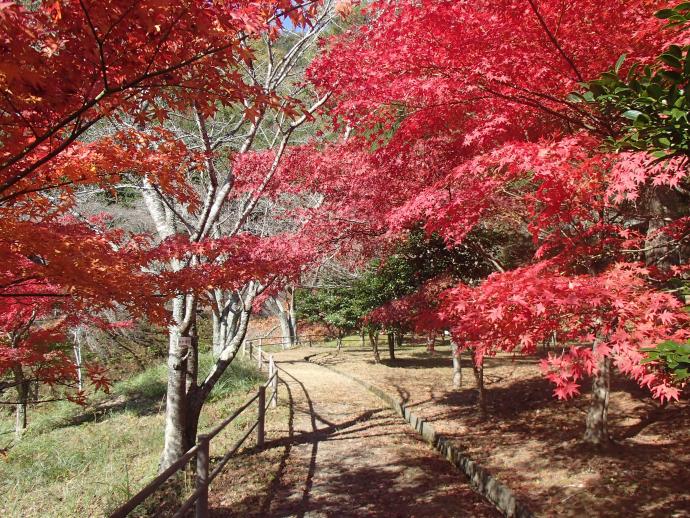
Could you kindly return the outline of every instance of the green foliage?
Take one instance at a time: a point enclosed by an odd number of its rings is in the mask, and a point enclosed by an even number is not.
[[[671,45],[656,60],[652,65],[632,64],[625,77],[620,77],[626,56],[621,56],[613,68],[596,79],[584,85],[584,92],[570,94],[570,101],[576,103],[582,102],[597,105],[602,112],[615,120],[615,136],[608,141],[614,149],[621,150],[647,151],[661,159],[679,155],[690,155],[690,105],[687,89],[690,78],[690,46]],[[672,9],[666,9],[658,12],[657,17],[669,20],[668,26],[687,25],[690,21],[690,3],[685,2]]]
[[[365,313],[366,309],[357,296],[357,290],[350,288],[342,289],[325,289],[310,292],[303,290],[297,292],[297,318],[313,323],[319,323],[335,329],[341,334],[356,328],[360,319]]]
[[[682,382],[690,379],[690,343],[680,343],[672,341],[664,341],[655,348],[643,349],[649,356],[642,363],[659,362],[665,366],[674,378],[678,381]]]
[[[587,85],[588,90],[581,94],[573,94],[571,97],[600,105],[604,113],[616,116],[622,136],[609,140],[614,149],[648,151],[661,158],[690,153],[690,119],[688,115],[690,111],[690,105],[685,89],[690,79],[690,47],[681,47],[672,45],[657,60],[654,65],[641,67],[636,63],[630,69],[626,78],[620,78],[616,70],[608,72]]]
[[[468,282],[484,277],[495,269],[478,250],[492,249],[492,242],[502,242],[496,236],[496,231],[481,229],[475,232],[459,247],[449,247],[439,235],[427,236],[421,228],[411,231],[406,240],[398,245],[392,254],[384,260],[374,260],[355,282],[347,286],[309,291],[302,290],[297,293],[297,317],[312,323],[321,323],[345,333],[361,327],[363,319],[368,313],[390,301],[413,293],[429,280],[445,275]],[[503,242],[512,242],[510,238]]]
[[[667,28],[668,27],[686,26],[690,21],[690,2],[684,2],[679,4],[673,8],[660,10],[656,13],[656,17],[661,19],[668,20]]]
[[[609,145],[615,150],[645,151],[662,160],[677,156],[690,156],[690,104],[688,88],[690,84],[690,46],[671,45],[650,65],[632,64],[625,77],[620,77],[626,56],[621,56],[612,70],[603,74],[597,79],[585,85],[585,91],[571,95],[569,100],[597,105],[601,112],[615,119],[617,135],[609,139]],[[649,356],[645,361],[658,363],[678,381],[684,381],[690,378],[690,345],[667,341],[652,349],[645,349]],[[671,9],[665,9],[656,13],[656,17],[668,21],[666,28],[686,28],[690,23],[690,2],[684,2]]]

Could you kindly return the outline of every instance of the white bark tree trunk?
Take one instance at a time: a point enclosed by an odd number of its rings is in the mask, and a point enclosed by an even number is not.
[[[74,329],[74,339],[73,350],[75,359],[75,363],[77,370],[77,374],[78,388],[80,391],[83,390],[82,362],[81,343],[79,329]]]
[[[164,445],[159,468],[161,472],[168,467],[190,447],[186,433],[187,362],[191,339],[188,335],[189,328],[185,328],[184,316],[192,309],[186,307],[188,302],[184,296],[179,296],[173,300],[173,315],[176,325],[172,325],[169,330],[168,371],[165,417]]]
[[[266,301],[266,306],[278,319],[281,331],[282,343],[283,348],[295,346],[297,343],[297,325],[294,307],[294,290],[287,288],[286,293],[278,296],[272,297]]]
[[[453,371],[452,378],[452,382],[453,388],[458,389],[461,387],[462,383],[461,357],[461,353],[455,342],[451,341],[451,354]]]
[[[14,380],[16,386],[17,398],[15,421],[15,437],[18,441],[21,439],[27,427],[28,419],[28,411],[29,383],[25,378],[24,373],[20,365],[13,366]]]

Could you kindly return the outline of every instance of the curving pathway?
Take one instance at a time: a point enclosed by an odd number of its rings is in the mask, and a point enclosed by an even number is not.
[[[395,414],[377,398],[355,382],[305,360],[304,355],[318,353],[319,349],[296,349],[274,355],[282,370],[281,399],[289,398],[293,403],[288,430],[273,430],[272,437],[280,431],[280,438],[268,443],[266,447],[284,446],[284,451],[278,472],[274,475],[266,497],[255,515],[270,517],[480,517],[501,515],[491,505],[471,490],[465,477],[427,445]]]

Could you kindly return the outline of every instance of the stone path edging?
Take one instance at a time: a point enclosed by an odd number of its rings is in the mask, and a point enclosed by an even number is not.
[[[380,389],[362,380],[335,368],[312,361],[312,358],[320,353],[305,356],[305,360],[337,373],[359,384],[380,398],[409,423],[412,428],[456,467],[468,476],[472,486],[476,491],[496,506],[499,511],[509,518],[534,518],[533,513],[523,504],[518,501],[510,488],[496,479],[483,467],[461,452],[459,448],[452,444],[450,440],[437,433],[433,425],[415,414],[402,403],[394,397]]]

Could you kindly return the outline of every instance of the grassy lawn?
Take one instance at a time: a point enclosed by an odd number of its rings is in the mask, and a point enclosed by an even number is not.
[[[10,517],[52,516],[59,517],[82,516],[102,516],[126,500],[156,474],[163,438],[163,415],[166,380],[165,364],[149,369],[112,387],[111,394],[99,396],[86,410],[68,402],[49,404],[29,411],[29,429],[21,441],[11,446],[6,456],[0,460],[0,515]],[[205,406],[201,419],[200,431],[209,428],[243,403],[263,379],[252,366],[238,360],[229,369],[217,386],[211,401]],[[211,457],[223,454],[223,448],[231,444],[252,424],[256,411],[254,406],[235,421],[212,442]],[[0,437],[4,439],[3,446],[11,440],[14,424],[12,415],[3,414],[0,420]],[[267,413],[267,419],[282,419],[284,413],[280,410]],[[203,357],[202,372],[207,372],[211,357]]]

